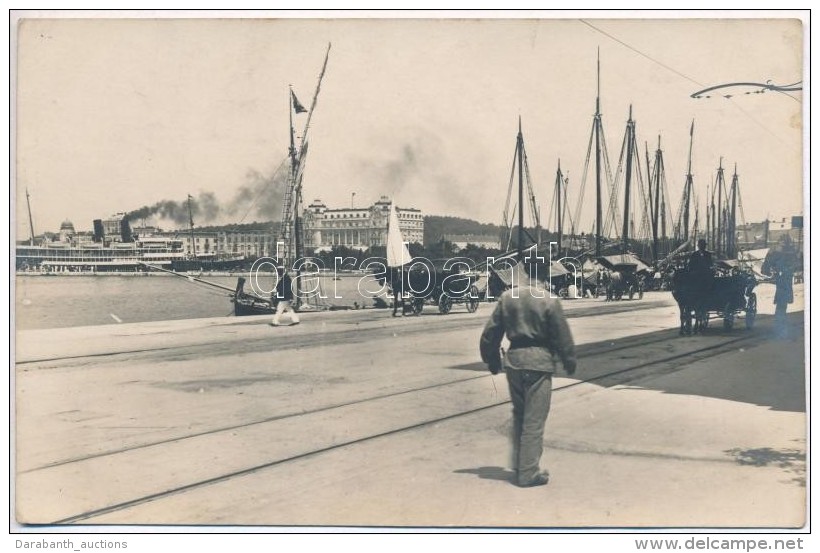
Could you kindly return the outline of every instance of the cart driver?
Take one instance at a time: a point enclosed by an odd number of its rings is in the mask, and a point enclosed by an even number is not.
[[[706,248],[706,239],[699,239],[697,245],[697,250],[693,252],[689,259],[688,269],[692,273],[704,276],[706,275],[711,276],[713,275],[713,263],[712,254]]]
[[[704,295],[710,290],[714,276],[714,269],[712,255],[706,248],[706,239],[699,239],[697,245],[697,250],[690,255],[688,266],[688,270],[692,277],[692,282],[696,290],[700,291],[700,299],[704,301]]]

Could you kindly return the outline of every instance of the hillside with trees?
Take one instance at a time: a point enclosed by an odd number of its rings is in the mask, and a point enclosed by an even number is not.
[[[480,223],[474,220],[456,217],[446,216],[429,215],[424,217],[424,246],[428,247],[440,241],[446,235],[489,235],[500,238],[504,231],[503,227],[494,224],[484,223]]]

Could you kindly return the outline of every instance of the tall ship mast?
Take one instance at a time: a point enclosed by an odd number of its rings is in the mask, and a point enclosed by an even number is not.
[[[659,257],[659,232],[661,184],[661,179],[663,172],[663,160],[661,146],[661,137],[658,135],[658,146],[655,153],[655,157],[651,179],[649,185],[649,192],[651,216],[652,243],[653,259],[657,261]]]
[[[610,204],[610,210],[605,228],[609,228],[616,220],[618,210],[617,199],[620,189],[621,178],[623,174],[624,192],[624,209],[622,217],[620,236],[621,241],[620,248],[621,253],[625,254],[629,252],[634,241],[639,238],[639,234],[645,233],[648,223],[646,208],[646,197],[640,165],[636,134],[636,123],[633,117],[631,104],[625,131]],[[636,232],[636,221],[635,212],[640,208],[640,229]],[[640,193],[641,201],[637,201],[637,189]]]
[[[594,244],[594,253],[596,258],[602,254],[604,236],[607,232],[607,228],[604,224],[604,186],[606,186],[611,201],[613,192],[611,171],[602,121],[600,94],[600,51],[597,61],[597,81],[595,109],[578,199],[573,217],[573,221],[580,225],[588,172],[594,145],[595,197],[595,217],[592,231],[595,235]],[[612,204],[610,200],[610,214],[612,209]],[[575,235],[575,228],[571,234]]]
[[[720,257],[724,254],[724,241],[725,217],[724,200],[723,200],[725,189],[724,171],[721,156],[714,185],[712,190],[710,212],[711,210],[711,243],[717,256]],[[717,203],[715,203],[715,197],[717,194]]]
[[[602,222],[602,200],[601,177],[601,154],[603,138],[602,117],[600,111],[600,57],[598,54],[597,67],[597,81],[596,108],[593,125],[593,131],[595,138],[595,160],[596,188],[596,210],[595,257],[601,256]]]
[[[30,198],[28,189],[26,187],[26,199],[27,203],[28,215],[30,226],[30,245],[33,246],[34,244],[34,239],[35,235],[34,230],[33,221],[30,204]]]
[[[540,242],[540,234],[541,228],[540,215],[532,185],[523,136],[521,119],[519,116],[519,125],[513,162],[511,170],[503,221],[507,232],[506,247],[509,251],[513,237],[513,222],[517,213],[517,225],[516,250],[518,259],[522,259],[525,242],[525,234],[531,244]],[[535,238],[527,232],[524,226],[524,217],[525,195],[524,188],[526,182],[527,196],[526,202],[529,206],[531,220],[536,232]],[[512,193],[517,172],[517,202],[511,206]]]
[[[711,244],[718,259],[737,259],[739,252],[737,233],[739,212],[741,225],[744,230],[744,243],[749,243],[748,235],[736,163],[733,172],[731,183],[727,191],[725,180],[723,164],[723,159],[721,156],[714,185],[709,196],[710,203],[707,207],[707,222],[706,229],[707,241]]]
[[[624,198],[624,210],[622,234],[622,253],[627,253],[629,248],[630,226],[630,205],[632,170],[632,165],[633,159],[636,155],[635,140],[635,123],[632,118],[632,106],[630,105],[626,134],[626,144],[627,148],[626,161],[625,191]]]
[[[693,229],[689,222],[693,219],[692,206],[694,203],[694,185],[692,171],[692,152],[694,125],[693,119],[690,129],[690,135],[687,170],[686,177],[677,219],[675,225],[674,237],[676,242],[681,243],[685,243],[689,241],[690,237],[693,233]]]
[[[548,228],[555,229],[557,249],[558,247],[559,256],[564,257],[564,231],[567,214],[567,193],[569,177],[564,174],[561,168],[561,163],[559,158],[556,174],[554,186],[553,198],[549,213]]]
[[[191,241],[192,251],[192,260],[197,258],[196,244],[194,230],[194,223],[192,213],[192,205],[191,207],[192,196],[188,193],[187,200],[187,205],[189,217],[189,229]]]
[[[730,191],[729,205],[727,209],[727,226],[726,233],[727,255],[727,259],[737,259],[739,251],[737,240],[737,212],[739,207],[743,220],[743,228],[746,229],[745,218],[743,215],[742,204],[740,196],[739,181],[737,170],[737,164],[735,164]]]

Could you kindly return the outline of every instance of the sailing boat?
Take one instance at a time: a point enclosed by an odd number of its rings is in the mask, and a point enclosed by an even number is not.
[[[294,291],[296,311],[301,308],[320,309],[333,309],[327,305],[309,304],[298,291],[306,278],[318,278],[318,274],[302,275],[301,265],[296,262],[304,258],[304,243],[301,217],[302,197],[302,184],[308,148],[308,132],[327,65],[331,45],[329,44],[310,107],[306,109],[300,104],[292,89],[289,89],[288,99],[289,107],[289,144],[288,154],[290,161],[289,175],[282,206],[282,219],[277,244],[282,246],[282,257],[276,261],[288,268],[297,265],[297,277],[294,281],[296,287]],[[272,302],[256,295],[244,293],[245,277],[239,277],[232,299],[236,316],[270,314],[274,311]],[[296,147],[295,132],[293,115],[307,112],[307,118],[301,136],[301,145]],[[317,289],[316,283],[309,283],[312,290]],[[253,277],[257,276],[254,270],[256,263],[251,271]],[[321,299],[321,295],[310,297]]]
[[[533,189],[523,135],[520,116],[515,150],[503,220],[507,235],[507,253],[495,259],[495,265],[487,265],[488,277],[488,294],[495,297],[521,279],[521,273],[525,259],[536,261],[544,269],[538,269],[542,279],[556,285],[556,288],[565,289],[568,282],[565,278],[571,273],[559,262],[551,259],[552,250],[541,243],[541,227],[540,212]],[[562,174],[559,163],[556,184],[557,204],[554,197],[559,233],[559,242],[563,227],[562,221],[563,211],[561,196],[566,194],[567,181]],[[535,237],[524,228],[524,208],[528,205],[532,223],[535,229]],[[517,172],[517,202],[511,206],[516,172]],[[517,227],[516,248],[512,249],[514,222],[517,214]]]
[[[690,241],[690,235],[693,239],[697,233],[697,225],[689,225],[693,215],[691,206],[694,202],[694,185],[692,171],[692,148],[694,129],[694,119],[690,127],[690,135],[687,173],[677,219],[674,230],[675,238],[678,247]]]
[[[694,178],[692,172],[692,156],[694,129],[694,118],[690,126],[690,134],[687,171],[681,200],[673,228],[673,242],[674,248],[662,259],[656,261],[656,266],[660,268],[666,267],[675,260],[691,253],[695,248],[694,246],[699,236],[698,206],[694,188]],[[707,219],[710,217],[707,208]],[[709,225],[707,222],[707,235]]]
[[[741,224],[745,234],[747,228],[744,217],[742,200],[740,194],[739,179],[736,163],[733,172],[731,184],[727,191],[724,176],[723,160],[721,157],[714,188],[711,193],[711,205],[708,212],[711,216],[710,224],[707,224],[709,234],[714,248],[716,260],[727,260],[729,265],[733,265],[742,255],[738,243],[737,229],[738,225],[737,215],[740,210]],[[744,236],[744,243],[749,243],[748,236]],[[715,199],[716,192],[718,199],[716,208]]]

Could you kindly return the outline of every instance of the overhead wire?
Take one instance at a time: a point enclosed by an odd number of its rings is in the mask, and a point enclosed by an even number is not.
[[[580,21],[594,30],[602,34],[638,54],[683,78],[691,82],[700,86],[705,86],[705,85],[658,60],[601,29],[590,23],[586,20],[581,19]]]
[[[595,31],[607,37],[639,55],[645,58],[682,78],[704,88],[704,84],[660,61],[631,45],[594,25],[587,20],[581,19],[580,22],[586,25]],[[745,110],[730,97],[726,98],[743,114],[767,132],[785,147],[794,149],[780,137],[767,127],[751,114]],[[800,101],[790,95],[783,92],[797,101]],[[799,149],[802,151],[802,145]]]

